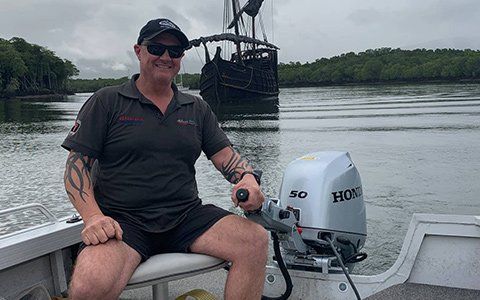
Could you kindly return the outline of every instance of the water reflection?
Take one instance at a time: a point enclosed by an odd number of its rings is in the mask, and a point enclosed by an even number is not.
[[[221,124],[222,128],[226,131],[239,131],[243,132],[262,131],[279,131],[279,98],[270,98],[268,99],[258,99],[258,101],[250,101],[247,103],[223,103],[215,104],[211,106]]]
[[[16,123],[22,123],[43,122],[57,120],[62,117],[62,111],[56,108],[50,104],[48,100],[52,101],[53,99],[42,99],[41,101],[13,99],[11,100],[0,101],[0,124],[9,122]]]
[[[62,184],[62,173],[67,153],[59,147],[71,124],[70,117],[71,111],[64,107],[73,104],[77,112],[80,105],[74,104],[76,97],[53,97],[38,99],[13,99],[0,101],[0,162],[0,208],[13,207],[33,202],[41,203],[59,217],[70,214],[73,210],[72,205],[65,200],[65,194]],[[33,218],[16,218],[19,227],[26,226],[37,219]],[[5,229],[5,221],[0,219],[0,226]]]
[[[257,101],[253,101],[246,103],[239,103],[235,104],[231,103],[224,103],[212,104],[211,107],[217,116],[220,121],[225,120],[235,120],[248,118],[249,119],[265,119],[278,120],[279,106],[279,98],[272,98],[265,100],[260,99]]]

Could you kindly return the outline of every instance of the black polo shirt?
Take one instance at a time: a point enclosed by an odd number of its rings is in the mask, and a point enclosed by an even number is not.
[[[63,143],[62,147],[98,159],[99,168],[94,189],[95,197],[103,213],[113,217],[126,219],[151,232],[160,232],[168,230],[180,222],[189,210],[200,204],[195,177],[194,165],[202,150],[208,158],[231,143],[219,126],[216,117],[207,103],[199,97],[179,92],[173,84],[174,96],[164,114],[149,100],[140,93],[135,84],[138,74],[128,82],[122,85],[104,88],[92,95],[81,108],[74,126]]]

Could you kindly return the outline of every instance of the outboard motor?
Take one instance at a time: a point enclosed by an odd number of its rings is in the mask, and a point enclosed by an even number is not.
[[[301,232],[302,241],[308,246],[308,255],[297,253],[297,249],[289,242],[282,243],[282,247],[286,252],[284,258],[287,264],[294,268],[304,268],[314,270],[331,264],[327,260],[334,255],[326,237],[330,238],[341,254],[350,271],[358,260],[358,251],[363,247],[366,237],[366,217],[360,176],[348,153],[344,152],[317,152],[300,157],[289,164],[285,171],[280,191],[280,199],[278,205],[282,208],[293,212],[297,221],[297,226]],[[323,268],[322,272],[328,272]]]
[[[348,153],[331,151],[311,153],[296,159],[287,166],[282,182],[279,199],[267,199],[259,211],[246,213],[248,218],[264,226],[267,230],[271,231],[274,243],[275,258],[278,263],[287,283],[287,290],[283,296],[275,299],[286,299],[291,292],[292,284],[286,268],[321,272],[325,273],[334,272],[344,272],[359,298],[358,294],[348,274],[353,268],[355,263],[366,258],[366,254],[358,251],[363,247],[366,237],[366,216],[360,176]],[[239,201],[248,199],[248,190],[237,190],[237,197]],[[280,244],[283,252],[279,249]]]

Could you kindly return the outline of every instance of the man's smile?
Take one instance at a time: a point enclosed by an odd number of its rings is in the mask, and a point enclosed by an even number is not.
[[[159,63],[155,63],[155,65],[154,63],[155,67],[163,69],[171,69],[172,67],[172,65],[171,64]]]

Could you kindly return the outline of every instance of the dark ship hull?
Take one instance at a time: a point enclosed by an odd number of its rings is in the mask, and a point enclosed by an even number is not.
[[[256,24],[255,20],[264,0],[248,0],[245,5],[241,8],[238,0],[224,1],[224,33],[194,39],[190,41],[190,47],[199,47],[203,45],[205,49],[205,64],[202,69],[200,81],[200,93],[203,98],[212,105],[233,104],[255,103],[262,99],[278,99],[279,92],[277,66],[278,62],[277,53],[278,47],[268,42],[261,17],[259,22],[262,29],[263,39],[256,38]],[[224,59],[220,56],[222,49],[218,46],[214,58],[210,59],[209,49],[206,44],[212,42],[221,42],[236,46],[229,59],[227,54]],[[250,18],[251,22],[246,22],[243,17]],[[233,14],[231,19],[229,14],[230,8]],[[230,29],[234,29],[234,33],[226,32]]]
[[[222,103],[242,103],[252,101],[258,101],[262,99],[273,99],[277,98],[279,91],[278,86],[277,63],[277,54],[275,50],[267,49],[260,49],[242,52],[242,59],[238,60],[235,54],[230,61],[225,60],[220,57],[220,50],[218,49],[215,57],[203,66],[200,81],[200,95],[209,103],[215,105]]]

